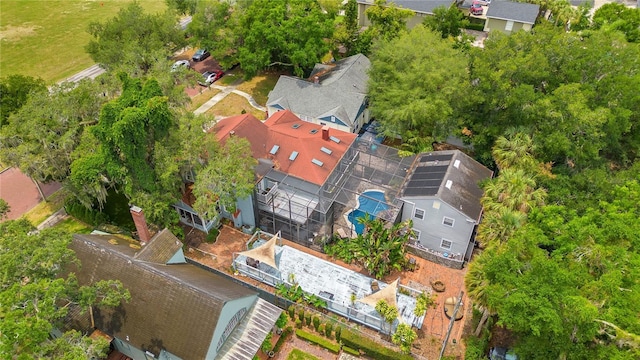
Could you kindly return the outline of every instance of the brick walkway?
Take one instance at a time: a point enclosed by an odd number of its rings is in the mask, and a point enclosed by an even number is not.
[[[22,173],[18,168],[9,168],[0,173],[0,198],[4,199],[10,206],[10,211],[8,214],[8,219],[17,219],[40,203],[42,200],[36,186],[30,178]],[[41,184],[41,189],[47,198],[61,187],[59,183],[50,183],[48,184]]]

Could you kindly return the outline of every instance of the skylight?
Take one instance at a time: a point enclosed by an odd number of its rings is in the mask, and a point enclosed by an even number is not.
[[[298,152],[297,151],[293,151],[290,156],[289,159],[290,160],[292,161],[295,160],[298,155]]]
[[[314,164],[321,167],[323,166],[323,162],[314,158],[310,161]]]
[[[452,185],[452,181],[451,180],[447,180],[445,184],[445,187],[449,189],[451,189]]]
[[[325,147],[321,147],[321,149],[320,150],[325,153],[329,155],[333,154],[332,153],[332,150],[329,149]]]
[[[453,165],[455,168],[459,168],[460,162],[460,160],[455,160]]]
[[[309,133],[314,134],[316,134],[318,131],[318,129],[311,129],[309,132]]]
[[[340,143],[341,140],[334,136],[330,136],[330,138],[329,136],[330,140],[335,142],[336,143]]]
[[[294,129],[298,129],[301,125],[302,124],[297,123],[295,123],[290,126]]]
[[[274,145],[270,151],[271,156],[272,155],[275,155],[279,149],[280,148],[279,145]]]

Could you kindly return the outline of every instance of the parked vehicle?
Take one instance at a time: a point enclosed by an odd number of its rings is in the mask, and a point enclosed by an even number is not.
[[[474,1],[471,6],[470,9],[470,13],[473,15],[482,15],[484,10],[483,6],[477,1]]]
[[[172,65],[171,70],[172,72],[177,71],[184,68],[185,69],[190,69],[190,64],[189,60],[178,60]]]
[[[216,71],[210,72],[208,71],[203,73],[203,80],[199,81],[198,83],[203,86],[208,86],[210,85],[219,79],[225,74],[222,70],[218,70]]]
[[[198,49],[192,57],[192,60],[196,62],[202,61],[203,60],[210,56],[210,54],[207,50],[203,49]]]

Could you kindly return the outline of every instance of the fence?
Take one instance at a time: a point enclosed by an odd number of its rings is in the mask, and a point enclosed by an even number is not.
[[[464,260],[460,254],[453,255],[452,257],[444,257],[444,254],[424,247],[418,247],[411,244],[407,244],[406,248],[407,252],[435,263],[451,268],[458,269],[462,269],[464,264]]]

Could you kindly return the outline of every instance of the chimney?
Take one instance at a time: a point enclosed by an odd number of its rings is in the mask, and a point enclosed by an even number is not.
[[[143,211],[140,207],[132,206],[130,210],[140,241],[143,246],[147,244],[151,239],[151,234],[148,227]]]
[[[328,141],[330,139],[329,132],[329,127],[325,125],[325,126],[322,127],[322,139],[326,141]]]
[[[314,84],[319,84],[319,78],[318,76],[314,76],[313,80]]]

